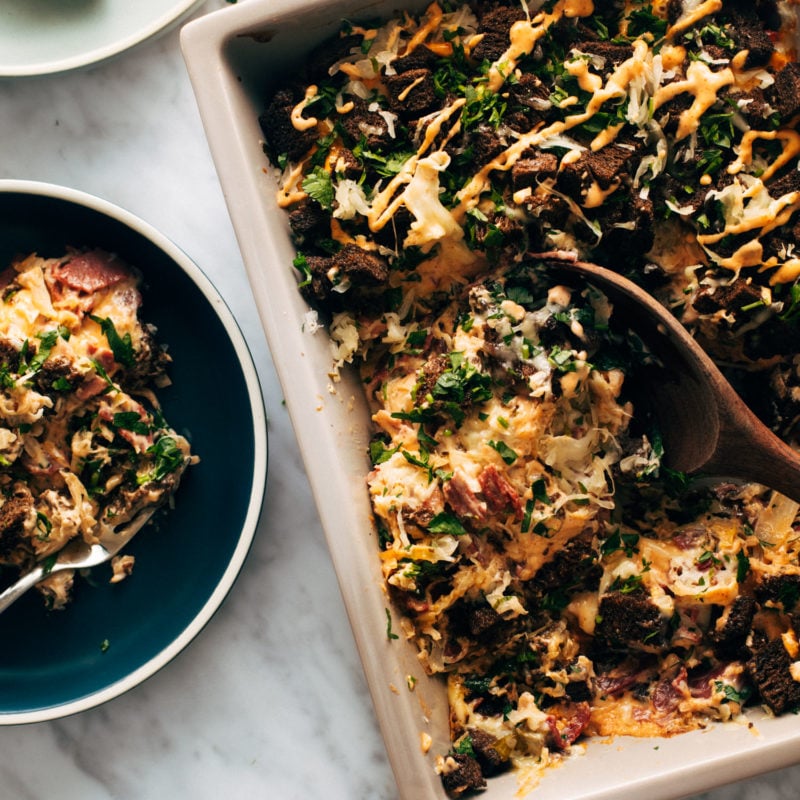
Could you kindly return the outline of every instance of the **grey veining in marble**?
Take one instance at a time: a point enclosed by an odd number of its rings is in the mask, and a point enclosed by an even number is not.
[[[77,800],[177,798],[376,800],[397,797],[329,558],[247,283],[179,50],[175,30],[108,63],[78,73],[0,83],[0,177],[50,181],[90,192],[130,210],[162,231],[186,251],[216,284],[239,322],[251,348],[263,386],[269,420],[270,466],[265,510],[254,545],[238,581],[222,608],[185,652],[141,686],[103,706],[68,719],[0,729],[0,800]],[[704,794],[703,800],[790,800],[800,795],[800,766]],[[198,12],[207,13],[225,5],[224,0],[212,0]]]

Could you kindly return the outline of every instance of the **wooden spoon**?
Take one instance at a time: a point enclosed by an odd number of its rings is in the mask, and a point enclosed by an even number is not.
[[[749,409],[710,358],[674,316],[657,301],[631,281],[605,268],[573,260],[559,254],[541,254],[549,268],[560,273],[567,283],[574,283],[575,273],[581,275],[605,294],[615,307],[615,313],[634,331],[659,359],[663,367],[654,374],[657,380],[647,387],[653,413],[659,424],[664,446],[664,462],[668,467],[687,473],[702,473],[712,477],[741,479],[762,484],[800,503],[800,455],[782,441]]]

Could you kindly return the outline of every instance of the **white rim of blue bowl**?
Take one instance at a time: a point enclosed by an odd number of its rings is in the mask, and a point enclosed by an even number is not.
[[[243,565],[255,535],[266,489],[267,453],[266,415],[258,376],[249,350],[234,317],[212,283],[192,260],[168,238],[142,219],[114,204],[84,192],[54,184],[22,180],[0,179],[0,194],[15,193],[49,197],[82,206],[117,220],[149,240],[168,255],[194,282],[209,301],[227,332],[241,366],[253,415],[254,443],[253,483],[246,515],[238,542],[224,573],[208,600],[192,620],[171,643],[148,661],[122,679],[96,692],[69,702],[31,711],[0,714],[0,726],[39,722],[65,717],[96,707],[125,693],[155,674],[179,654],[202,630],[220,606],[232,587]]]

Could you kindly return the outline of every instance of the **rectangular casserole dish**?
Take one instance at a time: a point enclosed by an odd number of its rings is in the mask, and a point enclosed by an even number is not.
[[[181,42],[203,122],[330,549],[399,792],[407,800],[446,797],[434,768],[435,754],[448,751],[448,711],[444,682],[424,675],[411,644],[387,636],[387,610],[399,628],[383,587],[365,477],[371,466],[367,454],[370,425],[366,403],[356,375],[344,372],[337,383],[330,376],[332,358],[324,329],[315,333],[303,322],[308,308],[297,290],[292,261],[295,253],[285,212],[275,202],[277,185],[264,155],[258,118],[271,92],[314,45],[336,32],[342,20],[387,17],[397,9],[391,2],[251,0],[190,22],[182,31]],[[499,800],[528,796],[540,799],[671,798],[686,796],[795,762],[800,744],[800,725],[792,715],[776,719],[751,710],[747,724],[733,723],[667,739],[633,739],[595,740],[575,751],[562,768],[549,770],[538,784],[515,772],[491,779],[483,798]],[[420,739],[425,733],[433,740],[426,755]]]

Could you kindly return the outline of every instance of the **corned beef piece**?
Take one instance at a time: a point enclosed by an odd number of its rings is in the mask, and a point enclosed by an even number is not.
[[[589,704],[585,702],[567,702],[551,706],[548,710],[551,714],[546,721],[550,731],[550,739],[557,750],[566,751],[581,735],[591,719],[591,712]]]
[[[494,465],[490,464],[481,471],[478,477],[482,492],[487,504],[488,511],[495,514],[513,512],[517,518],[522,518],[522,504],[518,493],[504,475],[496,469]]]
[[[477,497],[460,473],[456,472],[443,486],[443,492],[447,503],[454,512],[462,521],[467,520],[481,521],[485,519],[487,510],[486,503]]]

